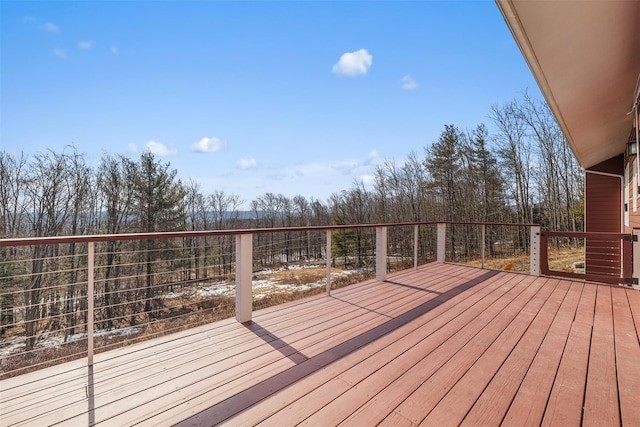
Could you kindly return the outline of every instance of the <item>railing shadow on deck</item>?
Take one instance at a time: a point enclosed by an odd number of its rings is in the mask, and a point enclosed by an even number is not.
[[[475,278],[467,281],[402,314],[368,330],[357,336],[339,344],[295,365],[208,408],[193,416],[188,418],[177,424],[178,426],[201,425],[199,424],[216,425],[245,410],[277,392],[337,361],[425,314],[467,290],[499,274],[498,270],[490,270]],[[290,347],[283,340],[278,342],[284,348]],[[259,326],[255,331],[264,331]],[[275,344],[274,348],[281,351]]]

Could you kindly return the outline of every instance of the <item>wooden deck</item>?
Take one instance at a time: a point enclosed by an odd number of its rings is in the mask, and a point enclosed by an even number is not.
[[[622,288],[436,263],[390,275],[386,282],[369,281],[323,295],[256,312],[252,323],[244,325],[228,320],[96,356],[93,369],[79,361],[0,381],[0,425],[174,425],[340,425],[474,425],[640,426],[640,339],[640,292]]]

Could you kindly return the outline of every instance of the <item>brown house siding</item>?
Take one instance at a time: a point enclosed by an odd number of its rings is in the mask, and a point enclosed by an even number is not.
[[[586,172],[585,214],[585,231],[590,232],[607,232],[620,233],[622,229],[622,181],[619,177]],[[587,274],[603,274],[607,275],[616,274],[620,271],[621,250],[620,243],[587,241],[585,252],[586,261],[585,265]]]
[[[587,232],[607,232],[620,233],[622,229],[622,214],[621,210],[622,200],[621,201],[622,193],[621,185],[622,181],[619,177],[595,174],[586,172],[585,220],[585,228]]]
[[[602,172],[610,174],[623,175],[624,173],[624,156],[625,155],[621,154],[617,156],[593,166],[588,169],[588,171]]]

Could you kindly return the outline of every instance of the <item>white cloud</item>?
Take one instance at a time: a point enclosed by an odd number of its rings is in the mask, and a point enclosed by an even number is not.
[[[118,54],[118,52],[119,52],[117,47],[116,46],[112,46],[110,49],[110,51],[114,54]]]
[[[85,41],[80,41],[78,44],[78,48],[81,49],[90,49],[92,46],[91,42]]]
[[[177,154],[177,150],[171,146],[167,146],[161,143],[154,141],[150,141],[145,144],[145,150],[153,154],[163,157],[171,155]]]
[[[345,160],[333,163],[331,166],[331,168],[342,171],[347,174],[352,172],[361,166],[363,162],[361,160],[357,160]]]
[[[128,151],[132,153],[137,153],[138,149],[136,145],[131,143],[127,146]]]
[[[55,24],[51,22],[46,22],[46,23],[40,26],[39,29],[50,32],[54,33],[58,33],[60,32],[60,28]]]
[[[63,59],[67,58],[66,57],[66,52],[64,49],[56,48],[53,50],[53,54]]]
[[[205,137],[199,141],[191,145],[190,149],[193,151],[205,153],[211,153],[216,152],[220,150],[226,146],[226,145],[223,141],[215,137],[211,138]]]
[[[418,88],[418,84],[417,83],[411,76],[407,75],[406,75],[400,80],[401,86],[401,88],[407,90],[413,90]]]
[[[284,173],[276,173],[272,174],[266,175],[266,178],[277,181],[282,181],[288,178],[288,175]]]
[[[346,175],[352,175],[359,174],[364,175],[370,173],[376,165],[384,164],[384,160],[377,151],[374,149],[368,153],[366,157],[347,159],[335,162],[330,165],[331,169],[339,171]]]
[[[250,169],[253,168],[257,167],[257,163],[255,159],[253,158],[247,158],[249,159],[241,158],[237,163],[237,167],[242,170]]]
[[[360,180],[363,184],[368,185],[373,185],[376,181],[376,179],[374,175],[367,174],[360,176]]]
[[[372,65],[372,55],[365,49],[361,49],[357,51],[344,53],[340,58],[338,62],[333,66],[332,71],[337,74],[350,76],[354,76],[360,74],[366,74]]]
[[[377,151],[377,150],[374,149],[368,154],[367,159],[369,164],[374,165],[379,165],[385,162],[384,161],[384,160]]]

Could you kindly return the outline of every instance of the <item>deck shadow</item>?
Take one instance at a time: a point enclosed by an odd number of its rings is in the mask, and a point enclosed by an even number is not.
[[[91,364],[88,368],[88,372],[87,376],[88,382],[86,388],[86,394],[88,406],[87,415],[88,413],[88,423],[87,425],[91,426],[95,425],[95,389],[94,368]]]
[[[275,393],[361,348],[371,343],[387,334],[427,313],[467,290],[501,273],[497,270],[490,270],[478,277],[463,283],[412,309],[401,315],[371,329],[277,374],[226,399],[182,421],[176,425],[180,426],[207,425],[216,425],[247,409]]]
[[[403,283],[389,280],[385,280],[385,283],[387,283],[408,288],[422,292],[431,293],[436,294],[441,296],[442,292],[435,291],[423,288],[416,286],[410,285]]]
[[[435,291],[399,282],[389,280],[385,280],[384,283],[404,287],[422,292],[435,294],[438,295],[442,295],[442,292]],[[392,319],[393,317],[387,314],[359,305],[347,300],[332,296],[331,297],[342,302],[359,308],[360,309],[382,316]]]
[[[243,324],[246,328],[283,355],[295,363],[299,364],[309,359],[296,349],[284,341],[271,334],[268,330],[264,328],[257,323],[252,321],[250,321]]]

